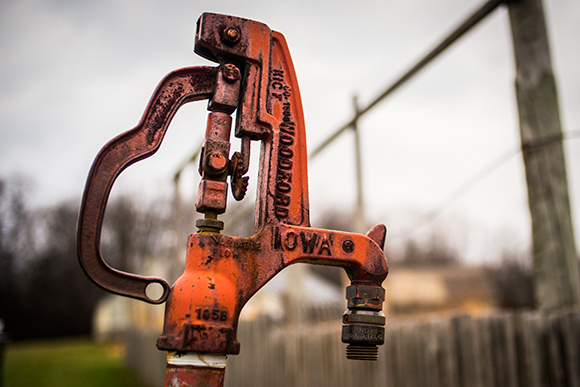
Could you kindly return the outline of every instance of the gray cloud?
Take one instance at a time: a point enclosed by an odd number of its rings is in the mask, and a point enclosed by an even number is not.
[[[266,3],[231,1],[102,1],[98,2],[13,0],[0,3],[0,174],[23,173],[38,181],[35,199],[40,205],[80,194],[92,160],[104,142],[137,123],[156,84],[169,71],[181,67],[208,63],[191,52],[195,21],[203,11],[226,13],[262,21],[286,35],[300,81],[310,150],[350,116],[352,93],[358,93],[362,104],[369,101],[479,5],[479,1],[446,0],[442,2],[422,1],[271,1]],[[389,228],[395,235],[403,230],[409,217],[396,214],[404,210],[430,211],[461,181],[518,141],[517,116],[513,91],[513,60],[506,11],[499,10],[361,122],[365,153],[365,179],[371,219],[389,215],[396,225]],[[530,237],[521,163],[517,158],[458,202],[450,213],[484,225],[482,233],[509,222],[524,242]],[[565,129],[580,129],[580,77],[577,73],[580,2],[552,0],[545,2]],[[158,155],[128,170],[119,183],[125,190],[135,186],[151,192],[168,185],[175,168],[200,141],[205,123],[205,106],[198,104],[178,114]],[[354,202],[352,142],[347,135],[310,164],[312,212],[314,216],[326,205],[348,206]],[[576,223],[580,220],[580,145],[577,139],[566,144],[572,198]]]

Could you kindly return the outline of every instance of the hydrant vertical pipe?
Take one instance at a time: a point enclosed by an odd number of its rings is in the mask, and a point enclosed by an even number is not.
[[[218,369],[181,366],[170,366],[168,365],[166,369],[165,383],[165,387],[196,387],[200,386],[213,387],[223,387],[224,381],[225,369],[218,370]]]
[[[199,353],[180,353],[170,352],[167,358],[167,362],[165,378],[165,387],[197,387],[201,386],[208,387],[223,387],[225,374],[226,356],[220,354],[216,355],[203,354]]]

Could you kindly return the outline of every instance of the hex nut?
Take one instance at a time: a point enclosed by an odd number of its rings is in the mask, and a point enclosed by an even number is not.
[[[351,285],[346,288],[346,297],[348,301],[347,305],[349,309],[359,309],[382,310],[382,304],[385,299],[385,289],[379,286],[357,285]]]
[[[347,310],[343,315],[343,324],[369,324],[373,325],[384,326],[386,322],[386,318],[383,313],[379,312],[369,312],[353,310]]]
[[[351,285],[346,288],[346,299],[360,298],[375,299],[382,301],[384,301],[385,297],[385,289],[379,286],[357,285]]]
[[[220,220],[214,219],[203,218],[201,219],[197,219],[196,221],[196,225],[200,230],[207,231],[213,231],[219,233],[220,230],[223,230],[224,226],[224,222]]]

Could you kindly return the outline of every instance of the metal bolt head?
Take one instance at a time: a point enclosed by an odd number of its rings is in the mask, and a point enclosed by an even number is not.
[[[231,27],[227,29],[226,33],[229,39],[233,40],[231,41],[239,39],[239,31],[235,28]]]
[[[222,42],[229,45],[233,45],[239,42],[241,37],[241,32],[238,28],[234,27],[228,27],[224,29],[224,30],[221,37],[222,38]]]
[[[221,153],[213,152],[208,157],[208,167],[211,168],[212,172],[216,173],[217,174],[223,173],[226,169],[228,162],[227,158],[222,155]]]
[[[240,79],[241,75],[240,71],[235,65],[231,64],[225,64],[222,68],[222,72],[225,80],[230,83],[233,83]]]

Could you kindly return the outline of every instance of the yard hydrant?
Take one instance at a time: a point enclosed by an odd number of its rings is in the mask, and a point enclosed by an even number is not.
[[[311,228],[309,217],[306,138],[300,93],[290,54],[283,35],[258,22],[231,16],[206,13],[198,19],[195,37],[195,53],[219,64],[215,67],[192,67],[175,70],[162,80],[153,95],[139,124],[107,143],[96,157],[89,174],[83,196],[78,225],[78,256],[84,271],[98,285],[110,292],[155,304],[167,302],[163,332],[157,342],[158,349],[168,351],[165,386],[223,386],[226,354],[239,354],[240,345],[236,338],[239,315],[246,302],[275,275],[289,265],[299,262],[343,267],[352,283],[346,288],[347,309],[343,317],[342,341],[347,343],[347,358],[375,361],[378,355],[377,345],[383,344],[385,317],[381,311],[385,293],[381,285],[389,270],[383,250],[386,234],[385,225],[377,225],[365,235]],[[126,167],[153,154],[158,150],[172,117],[184,103],[208,98],[209,112],[199,168],[201,177],[196,204],[196,210],[205,216],[197,221],[198,231],[188,238],[185,270],[172,287],[162,278],[140,276],[115,270],[104,262],[100,253],[101,228],[108,196],[117,177]],[[225,212],[229,188],[235,200],[243,200],[247,189],[251,141],[262,141],[253,234],[245,239],[220,234],[225,224],[217,217]],[[233,112],[237,112],[234,136],[241,140],[240,150],[230,155],[230,136]],[[157,300],[147,297],[146,288],[155,282],[163,286],[163,294]]]

